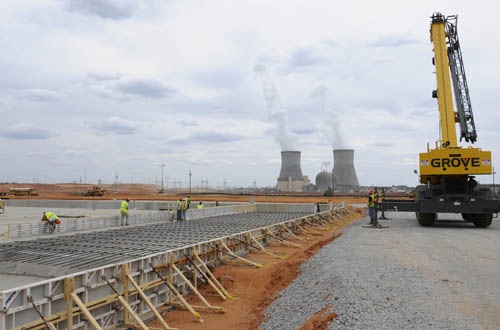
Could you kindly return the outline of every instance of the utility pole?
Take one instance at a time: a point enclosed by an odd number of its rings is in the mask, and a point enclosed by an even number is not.
[[[166,166],[166,163],[162,163],[160,164],[161,168],[161,186],[160,193],[164,193],[164,179],[163,170]]]
[[[495,182],[495,175],[496,173],[493,165],[492,170],[493,186],[493,196],[496,200]]]
[[[118,175],[116,171],[115,176],[115,190],[116,194],[118,192],[118,188],[117,187],[118,183],[117,179],[118,181]]]
[[[189,193],[191,193],[191,180],[192,174],[191,169],[189,169]]]

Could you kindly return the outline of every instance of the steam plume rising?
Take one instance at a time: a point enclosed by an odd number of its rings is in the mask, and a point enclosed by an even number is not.
[[[269,118],[276,127],[276,139],[279,144],[282,151],[295,150],[291,132],[287,129],[286,120],[287,111],[279,106],[279,95],[273,83],[268,79],[265,66],[259,64],[254,67],[254,71],[259,77],[265,99],[267,103],[268,112]]]
[[[328,101],[330,93],[327,87],[320,85],[311,92],[311,97],[315,99],[319,99],[321,104],[321,114],[322,118],[320,130],[322,134],[327,140],[331,145],[333,149],[340,149],[344,148],[344,144],[340,129],[340,125],[341,123],[337,112],[333,108],[329,108]]]

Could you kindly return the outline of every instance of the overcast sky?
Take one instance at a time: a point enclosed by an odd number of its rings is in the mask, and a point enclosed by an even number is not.
[[[282,150],[300,150],[302,170],[313,181],[325,161],[331,171],[334,147],[355,149],[355,167],[361,185],[417,185],[418,153],[439,138],[437,103],[430,93],[436,87],[429,34],[430,17],[436,10],[448,15],[459,14],[458,29],[478,136],[477,147],[492,151],[494,166],[500,158],[498,95],[500,71],[500,26],[493,17],[500,9],[498,2],[450,1],[298,1],[82,0],[34,1],[4,0],[0,3],[0,100],[1,118],[0,181],[55,183],[79,181],[113,183],[117,173],[120,183],[155,183],[161,180],[161,164],[165,163],[165,184],[187,186],[191,169],[193,187],[207,180],[209,186],[274,186],[280,171]],[[492,176],[480,177],[480,182],[491,183]]]

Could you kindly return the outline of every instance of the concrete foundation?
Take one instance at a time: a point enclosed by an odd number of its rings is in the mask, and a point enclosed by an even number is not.
[[[145,293],[156,306],[163,305],[172,300],[172,292],[158,278],[154,270],[162,265],[167,264],[162,272],[183,295],[189,291],[179,274],[169,272],[168,264],[177,264],[180,269],[188,270],[190,265],[186,261],[186,255],[199,254],[205,263],[214,264],[224,255],[221,244],[228,246],[235,254],[246,251],[245,243],[249,234],[263,244],[274,235],[283,237],[286,226],[292,229],[298,224],[306,228],[310,222],[324,221],[322,217],[315,215],[316,206],[311,204],[254,204],[250,205],[237,205],[188,211],[188,221],[180,222],[170,221],[169,212],[158,212],[157,222],[103,230],[20,240],[0,244],[0,300],[0,329],[40,329],[44,325],[30,303],[31,299],[48,321],[56,323],[58,329],[66,329],[68,290],[72,290],[90,310],[93,318],[104,329],[115,328],[123,315],[123,308],[117,308],[116,296],[103,279],[108,278],[119,290],[123,290],[120,271],[126,266],[134,280],[141,285]],[[148,318],[150,310],[135,292],[128,295],[128,302],[140,317]],[[78,313],[72,319],[72,329],[88,329],[88,316]],[[339,207],[332,212],[341,212],[345,208]],[[74,284],[67,286],[68,280]],[[328,204],[321,207],[333,207]]]

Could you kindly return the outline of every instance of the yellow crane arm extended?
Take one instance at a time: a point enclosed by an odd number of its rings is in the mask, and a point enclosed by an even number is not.
[[[440,124],[441,138],[434,149],[429,149],[419,155],[420,161],[420,182],[426,184],[438,184],[442,176],[446,176],[492,174],[491,152],[472,147],[462,148],[457,142],[456,123],[460,123],[462,127],[461,137],[465,137],[467,142],[475,142],[476,136],[466,81],[460,52],[459,65],[455,61],[455,53],[460,51],[456,28],[456,16],[446,17],[440,13],[435,13],[431,18],[430,38],[433,45],[435,71],[437,84],[437,89],[433,91],[433,97],[437,98],[440,118]],[[455,98],[459,111],[454,111],[453,90],[455,94]]]
[[[430,28],[431,40],[434,45],[434,61],[436,73],[437,85],[437,90],[433,96],[437,97],[440,116],[440,122],[442,145],[444,147],[457,147],[457,139],[455,123],[457,122],[457,117],[454,110],[453,103],[453,98],[449,67],[450,67],[447,50],[447,44],[446,21],[443,15],[436,15],[432,17],[431,30]]]

